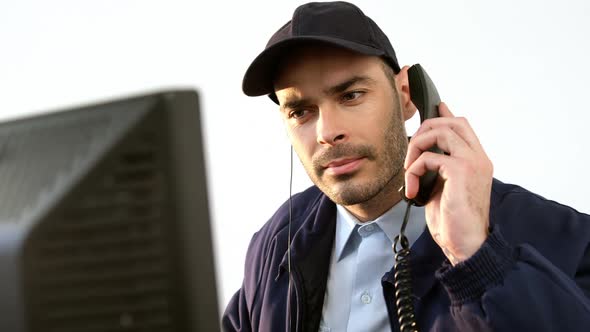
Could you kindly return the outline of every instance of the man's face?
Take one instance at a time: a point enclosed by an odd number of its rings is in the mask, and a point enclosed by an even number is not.
[[[403,162],[407,146],[407,141],[398,94],[385,73],[383,63],[380,59],[334,48],[310,48],[299,52],[283,62],[280,74],[275,82],[275,90],[288,133],[294,148],[311,180],[329,197],[335,202],[344,206],[366,203],[385,190],[390,191],[392,186],[399,186],[403,175]]]

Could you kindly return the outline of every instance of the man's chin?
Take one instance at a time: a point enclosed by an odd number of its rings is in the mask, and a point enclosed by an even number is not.
[[[341,181],[337,183],[330,185],[326,188],[320,188],[329,198],[337,204],[346,206],[363,203],[369,200],[375,196],[379,190],[370,184],[356,183],[359,181]]]

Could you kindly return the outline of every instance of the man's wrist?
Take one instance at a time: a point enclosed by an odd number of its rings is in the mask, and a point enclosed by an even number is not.
[[[447,291],[451,300],[452,304],[461,304],[479,298],[487,288],[500,283],[509,269],[515,264],[514,248],[505,240],[500,232],[498,225],[495,225],[487,238],[479,250],[469,258],[453,266],[447,262],[436,273],[436,278],[439,279]]]
[[[441,247],[444,254],[452,265],[454,266],[462,262],[467,260],[473,256],[480,249],[487,239],[489,234],[489,229],[486,229],[485,233],[481,235],[476,237],[472,237],[470,242],[459,247],[449,248],[445,247]]]

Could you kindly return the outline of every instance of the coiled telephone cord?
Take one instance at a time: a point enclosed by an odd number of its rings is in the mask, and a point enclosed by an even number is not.
[[[418,332],[418,328],[415,315],[413,303],[411,274],[409,260],[410,249],[408,240],[404,233],[409,217],[409,213],[412,203],[408,201],[402,225],[400,230],[400,234],[394,238],[394,243],[392,247],[395,254],[395,262],[394,266],[395,270],[394,277],[395,296],[396,300],[397,314],[401,332]],[[398,244],[402,247],[398,251]]]

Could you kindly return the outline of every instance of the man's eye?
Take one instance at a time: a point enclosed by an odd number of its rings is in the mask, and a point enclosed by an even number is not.
[[[300,110],[294,110],[290,112],[289,113],[289,118],[293,118],[297,119],[302,117],[306,114],[306,110],[302,109],[298,109]]]
[[[346,93],[342,96],[342,100],[345,101],[349,101],[357,99],[363,95],[365,93],[362,91],[352,91]]]

